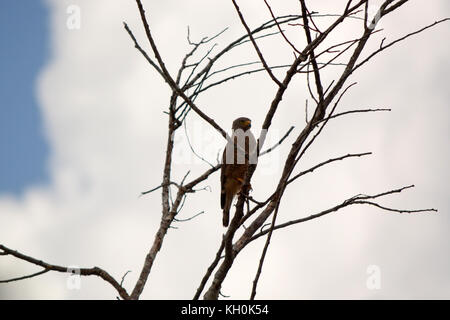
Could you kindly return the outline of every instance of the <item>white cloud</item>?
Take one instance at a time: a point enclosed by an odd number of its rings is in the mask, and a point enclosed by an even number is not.
[[[395,215],[364,207],[353,208],[274,234],[258,290],[258,298],[450,298],[448,216],[448,192],[445,185],[449,177],[447,76],[449,68],[448,59],[448,25],[441,25],[383,54],[352,77],[358,84],[343,101],[341,108],[392,107],[392,113],[351,116],[331,124],[305,158],[302,168],[334,156],[351,152],[374,151],[371,157],[334,164],[297,182],[285,195],[279,222],[316,212],[359,192],[372,193],[413,183],[418,188],[385,200],[388,205],[410,208],[435,206],[441,211],[434,215]],[[129,290],[136,280],[160,219],[160,197],[158,193],[138,198],[140,192],[157,185],[161,179],[167,125],[164,111],[168,103],[168,88],[138,53],[121,24],[126,20],[144,48],[148,48],[134,2],[48,0],[51,17],[52,57],[39,78],[38,92],[51,152],[50,160],[51,184],[30,189],[18,198],[0,198],[2,244],[55,264],[103,267],[118,279],[128,270],[132,270],[125,282]],[[196,194],[189,198],[183,213],[187,217],[205,209],[206,214],[169,231],[142,298],[191,298],[219,243],[221,236],[218,179],[216,174],[208,181],[213,191]],[[175,71],[187,49],[186,26],[190,25],[192,38],[196,40],[231,26],[220,45],[244,32],[230,3],[212,4],[206,0],[191,2],[167,1],[160,3],[144,2],[155,37],[170,70]],[[197,103],[226,129],[236,116],[247,115],[253,119],[256,134],[275,89],[265,73],[249,81],[239,81],[225,85],[222,91],[214,89]],[[0,296],[8,298],[112,298],[117,295],[109,285],[97,279],[83,278],[81,291],[71,291],[66,288],[66,276],[51,273],[39,278],[0,286]],[[386,41],[443,17],[445,1],[436,1],[431,4],[412,3],[381,25],[389,36]],[[261,241],[248,247],[238,259],[223,287],[223,292],[237,299],[248,297],[262,246]],[[304,101],[308,96],[300,79],[286,96],[273,123],[282,135],[288,126],[295,125],[298,133],[304,120]],[[0,259],[2,278],[34,272],[35,268],[7,257]],[[279,166],[271,177],[257,172],[253,182],[255,198],[261,198],[267,194],[281,172]],[[382,275],[382,289],[375,292],[365,288],[367,265],[380,265]],[[66,8],[70,3],[81,7],[81,30],[66,29]],[[269,40],[261,45],[273,64],[290,58],[289,48],[271,47]],[[270,17],[263,8],[243,3],[242,8],[253,26]],[[225,62],[257,60],[250,46]],[[173,173],[180,180],[189,167],[183,163],[175,165]],[[192,169],[191,178],[207,166],[197,163]],[[302,38],[291,28],[292,37],[301,45]],[[192,113],[189,123],[194,127],[199,120]],[[202,127],[201,133],[216,135],[210,128]],[[286,153],[290,140],[278,151]],[[277,8],[273,9],[284,14],[289,8]],[[215,161],[214,152],[208,152],[211,161]],[[351,30],[339,34],[345,39]],[[211,138],[210,145],[220,146]],[[298,9],[294,0],[292,10]]]

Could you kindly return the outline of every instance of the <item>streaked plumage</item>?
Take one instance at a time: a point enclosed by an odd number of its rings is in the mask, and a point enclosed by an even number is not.
[[[250,130],[251,124],[251,120],[242,116],[234,121],[232,127],[233,132],[231,137],[234,143],[228,142],[223,152],[221,174],[221,207],[223,210],[223,224],[226,228],[229,223],[229,212],[235,195],[240,192],[250,163],[256,162],[256,141]],[[246,152],[249,156],[245,156]]]

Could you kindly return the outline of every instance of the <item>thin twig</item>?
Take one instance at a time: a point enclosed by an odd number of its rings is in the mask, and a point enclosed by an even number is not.
[[[7,283],[11,282],[18,281],[35,277],[48,272],[51,270],[49,269],[44,269],[44,270],[34,273],[30,275],[20,277],[4,280],[0,280],[0,283]]]
[[[125,279],[127,275],[127,274],[131,272],[131,270],[129,270],[126,272],[125,273],[122,277],[120,284],[120,286],[122,286]]]
[[[350,88],[357,84],[354,82],[346,87],[339,96],[332,109],[331,110],[329,115],[327,119],[324,119],[324,114],[322,113],[317,114],[317,108],[313,119],[318,119],[314,121],[312,119],[311,124],[311,128],[316,126],[323,121],[322,125],[317,132],[305,146],[295,160],[294,164],[294,168],[295,166],[303,156],[315,140],[321,133],[327,124],[340,102],[342,98]]]
[[[281,28],[282,27],[278,24],[275,16],[269,3],[265,0],[264,1],[273,19],[276,23],[279,31],[282,36],[285,40],[293,49],[293,50],[299,54],[302,54],[289,40],[286,36]]]
[[[190,87],[199,79],[206,73],[210,71],[214,63],[220,58],[227,53],[232,49],[248,41],[248,32],[246,34],[240,37],[226,46],[225,48],[209,59],[209,63],[205,66],[204,66],[202,70],[197,73],[186,86]],[[264,23],[252,31],[252,35],[255,35],[260,32],[271,28],[275,26],[273,19]],[[283,24],[288,23],[295,20],[297,20],[301,17],[297,15],[285,15],[287,16],[278,17],[277,20],[278,24]],[[259,37],[254,37],[255,40]]]
[[[174,221],[179,222],[184,222],[192,220],[198,216],[205,213],[206,212],[202,211],[196,214],[191,217],[183,219],[174,218]]]
[[[359,157],[363,156],[370,155],[373,153],[371,152],[364,152],[366,153],[349,154],[342,156],[330,159],[320,163],[310,168],[299,173],[291,178],[287,181],[287,185],[291,183],[300,177],[308,173],[310,173],[319,168],[323,166],[333,162],[342,160],[353,157]]]
[[[236,74],[230,76],[213,83],[209,84],[202,89],[198,92],[202,92],[207,90],[213,87],[224,83],[230,80],[234,80],[238,78],[247,75],[267,70],[264,68],[258,68],[260,69],[255,69],[247,71],[246,71]],[[290,67],[290,65],[281,65],[277,66],[273,66],[269,68],[274,69],[285,68]]]
[[[290,134],[295,127],[293,126],[290,127],[290,128],[280,140],[280,141],[275,144],[275,145],[260,153],[259,156],[262,156],[266,154],[271,152],[272,151],[277,147],[283,143],[283,142]]]
[[[311,63],[313,67],[316,85],[317,91],[319,98],[318,108],[321,110],[323,109],[322,103],[324,98],[323,87],[321,80],[319,69],[313,49],[311,49],[309,53]],[[300,0],[303,20],[304,25],[304,29],[308,44],[312,44],[312,39],[309,27],[308,26],[308,10],[306,7],[305,0]]]
[[[386,49],[394,45],[399,42],[404,40],[412,36],[422,32],[438,24],[448,21],[450,21],[450,18],[444,18],[428,25],[418,30],[405,35],[405,36],[399,38],[395,40],[384,46],[381,45],[379,49],[373,52],[368,56],[360,62],[353,67],[352,72],[354,71],[366,63],[376,55]]]
[[[283,86],[283,84],[277,79],[268,66],[253,36],[251,31],[246,22],[240,10],[240,9],[235,0],[232,0],[232,1],[241,21],[241,22],[246,30],[249,37],[254,47],[256,52],[262,63],[265,69],[271,78],[279,87]]]
[[[345,111],[340,113],[333,114],[316,123],[317,124],[321,123],[321,122],[336,118],[342,116],[350,114],[358,113],[377,112],[389,112],[393,110],[389,108],[377,108],[375,109],[361,109]]]
[[[140,195],[141,196],[148,194],[157,190],[163,187],[165,185],[163,184],[160,185],[152,189],[145,191],[141,192]],[[173,185],[179,188],[180,186],[180,185],[174,182],[169,182],[169,185]]]
[[[193,154],[198,158],[209,165],[212,168],[214,168],[214,165],[212,164],[207,160],[198,154],[194,149],[191,143],[187,130],[187,122],[188,121],[184,120],[184,129],[186,138],[189,146]]]
[[[398,213],[414,213],[433,212],[438,212],[438,210],[433,208],[423,209],[410,210],[406,209],[398,209],[386,207],[381,205],[374,202],[368,201],[353,201],[354,204],[366,204],[374,206],[384,210]]]
[[[273,227],[275,226],[277,216],[280,202],[278,202],[274,213],[273,216],[270,230],[266,239],[265,245],[261,254],[261,255],[256,275],[255,276],[252,287],[251,295],[250,296],[250,300],[254,300],[255,298],[257,285],[261,274],[263,265],[267,252],[270,242],[273,231]]]

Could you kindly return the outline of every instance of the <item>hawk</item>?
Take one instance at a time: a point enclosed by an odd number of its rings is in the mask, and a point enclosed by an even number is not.
[[[233,121],[231,141],[228,142],[223,152],[221,174],[221,207],[223,210],[223,226],[227,227],[229,223],[229,212],[235,195],[240,192],[250,164],[256,163],[257,159],[257,154],[256,141],[250,129],[251,127],[251,120],[245,117],[240,117]]]

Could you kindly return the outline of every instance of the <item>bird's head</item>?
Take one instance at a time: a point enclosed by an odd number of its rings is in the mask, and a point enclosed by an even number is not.
[[[233,121],[232,128],[234,130],[241,129],[244,131],[245,131],[251,128],[251,120],[248,118],[244,117],[240,117]]]

